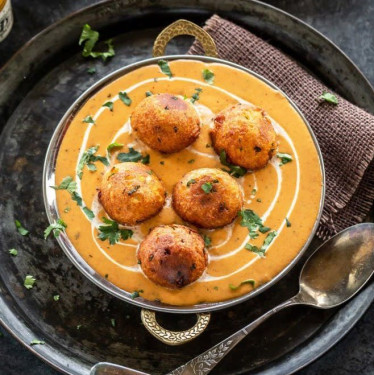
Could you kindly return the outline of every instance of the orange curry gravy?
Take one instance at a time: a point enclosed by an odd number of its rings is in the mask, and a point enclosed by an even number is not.
[[[142,297],[175,305],[189,305],[205,302],[217,302],[242,295],[254,289],[251,284],[244,284],[235,290],[230,289],[230,284],[237,286],[244,280],[254,279],[256,287],[271,280],[289,264],[307,241],[317,217],[322,191],[322,176],[316,148],[303,120],[283,95],[252,75],[237,69],[217,63],[210,64],[191,60],[177,60],[168,63],[174,78],[169,78],[162,73],[158,65],[146,66],[130,72],[110,83],[90,98],[79,110],[68,127],[59,151],[56,168],[56,184],[60,184],[64,177],[71,176],[77,181],[85,205],[96,213],[95,220],[89,220],[67,191],[61,190],[56,192],[60,216],[67,225],[66,232],[75,248],[92,268],[115,285],[129,292],[143,289]],[[247,227],[241,227],[239,217],[233,224],[221,229],[200,232],[212,238],[212,245],[208,248],[209,262],[206,272],[198,281],[179,290],[171,290],[155,285],[143,275],[136,259],[137,246],[152,227],[160,224],[183,223],[170,206],[172,188],[183,175],[193,169],[204,167],[222,168],[219,159],[210,145],[209,128],[213,114],[238,101],[247,101],[264,109],[274,122],[279,138],[279,151],[292,155],[293,161],[279,167],[280,159],[275,156],[267,167],[237,180],[243,189],[245,208],[250,208],[264,220],[264,225],[278,232],[263,258],[243,247],[248,242],[260,248],[267,234],[260,234],[258,238],[249,240]],[[96,155],[106,156],[106,146],[115,141],[125,145],[111,153],[111,165],[117,163],[116,156],[118,152],[128,152],[129,145],[141,153],[150,155],[150,166],[163,182],[168,192],[167,204],[158,215],[136,227],[132,238],[112,245],[97,238],[101,218],[105,215],[97,200],[97,190],[106,167],[101,162],[96,162],[97,171],[91,171],[84,167],[82,181],[77,178],[76,169],[81,153],[93,146],[100,145]],[[152,150],[137,140],[129,125],[129,116],[137,104],[144,98],[147,91],[154,93],[170,93],[190,99],[196,88],[201,88],[200,98],[195,104],[202,121],[200,137],[192,146],[178,153],[165,155]],[[206,67],[214,73],[214,85],[206,84],[201,73]],[[132,100],[130,107],[126,105],[117,97],[120,91],[125,91]],[[91,115],[95,120],[95,124],[87,124],[81,120]],[[113,100],[113,112],[102,104]],[[290,228],[286,225],[286,216],[291,224]]]

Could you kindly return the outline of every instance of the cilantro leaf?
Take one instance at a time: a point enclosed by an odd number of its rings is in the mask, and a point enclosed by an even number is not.
[[[93,50],[99,38],[99,33],[91,28],[87,23],[83,27],[81,35],[79,41],[79,45],[83,45],[82,56],[87,57],[91,57],[96,58],[101,57],[105,62],[108,57],[111,57],[115,55],[115,52],[113,47],[112,40],[110,39],[104,42],[108,46],[108,50],[105,52],[97,52]]]
[[[56,221],[48,226],[45,230],[44,233],[44,239],[47,239],[49,235],[50,235],[52,231],[54,236],[56,239],[60,234],[60,233],[65,231],[65,229],[67,226],[65,222],[61,219],[58,219],[56,223]]]
[[[152,96],[154,94],[150,91],[146,91],[145,94],[146,97]]]
[[[265,251],[260,248],[249,243],[248,242],[245,246],[245,250],[246,249],[257,254],[258,255],[263,258],[265,257]]]
[[[170,78],[173,76],[167,61],[165,60],[160,60],[159,59],[158,64],[162,72]]]
[[[242,285],[247,284],[253,285],[251,286],[254,287],[255,285],[255,280],[251,279],[247,279],[249,280],[245,280],[241,282],[238,286],[234,286],[233,284],[229,284],[230,289],[234,291],[235,290],[239,289]]]
[[[116,320],[112,318],[111,321],[111,323],[112,327],[116,327]]]
[[[36,279],[31,275],[26,275],[24,282],[24,285],[26,289],[32,289],[36,281]]]
[[[223,150],[221,150],[220,155],[220,163],[226,166],[230,168],[228,169],[230,170],[224,169],[223,170],[228,173],[232,176],[238,178],[244,176],[247,172],[248,171],[244,168],[239,166],[233,165],[227,161],[227,156],[225,151]]]
[[[293,160],[292,156],[286,153],[282,153],[278,152],[276,155],[281,161],[279,165],[280,166],[282,166],[292,161]]]
[[[207,182],[203,184],[202,183],[201,188],[206,194],[211,193],[211,192],[213,188],[213,186],[211,182]]]
[[[91,211],[88,207],[84,207],[82,208],[84,212],[88,218],[89,219],[91,220],[95,218],[95,215],[92,210]]]
[[[60,184],[61,185],[55,186],[49,186],[52,188],[56,190],[66,190],[71,194],[76,191],[77,187],[77,183],[74,181],[72,177],[68,176],[64,178]]]
[[[81,207],[82,205],[82,199],[78,193],[76,192],[72,192],[71,196],[73,201],[74,201],[78,204],[77,205]]]
[[[192,96],[191,100],[190,101],[191,103],[195,103],[198,99],[199,101],[200,96],[199,98],[201,91],[202,93],[202,89],[201,88],[197,88],[196,87],[195,92]]]
[[[92,75],[93,74],[97,73],[96,72],[96,68],[92,67],[91,67],[87,69],[87,73]]]
[[[208,69],[203,69],[202,74],[204,80],[209,84],[213,84],[214,82],[214,73]]]
[[[125,105],[130,106],[132,102],[132,101],[129,96],[128,96],[126,92],[119,92],[119,94],[118,94],[120,99]]]
[[[107,225],[103,225],[99,226],[99,233],[98,238],[103,241],[108,240],[111,245],[113,245],[118,242],[121,238],[124,240],[126,240],[132,237],[133,233],[133,231],[128,229],[120,229],[118,223],[116,222],[103,217],[102,220]]]
[[[120,148],[124,146],[125,145],[120,143],[114,142],[112,143],[107,146],[107,150],[109,153],[115,148]]]
[[[18,232],[23,236],[26,236],[29,232],[28,230],[23,227],[19,220],[15,220],[15,224]]]
[[[150,159],[150,155],[148,155],[148,154],[144,156],[139,152],[135,150],[131,147],[129,147],[129,152],[127,153],[120,153],[117,155],[117,159],[122,162],[136,162],[140,161],[144,164],[149,164]]]
[[[141,292],[142,293],[145,291],[141,290],[136,290],[138,291],[134,291],[131,295],[131,298],[134,299],[139,297]]]
[[[94,119],[90,116],[89,115],[85,117],[82,121],[82,122],[91,124],[95,124],[95,123]]]
[[[105,103],[104,102],[103,107],[105,107],[109,108],[109,110],[113,112],[113,107],[114,105],[112,101],[109,101]]]
[[[60,296],[58,295],[54,295],[53,298],[55,302],[56,300],[56,302],[60,300]]]
[[[291,227],[292,226],[291,223],[287,217],[285,219],[286,223],[286,227]]]
[[[324,93],[319,97],[319,100],[323,100],[329,103],[336,105],[339,103],[338,100],[338,98],[334,95],[330,93],[326,92],[322,92]]]
[[[188,181],[186,185],[188,187],[193,184],[196,184],[197,181],[194,179],[192,179]]]
[[[249,209],[246,209],[239,211],[238,215],[241,216],[242,220],[241,219],[240,225],[248,228],[250,238],[253,239],[258,237],[258,235],[257,231],[264,233],[269,232],[270,228],[263,225],[262,220],[253,210]]]
[[[14,249],[10,249],[9,252],[9,254],[13,256],[17,256],[18,255],[18,251],[17,250],[13,248]]]
[[[211,239],[209,236],[205,235],[203,236],[205,247],[210,247],[211,245],[212,240]]]
[[[42,341],[40,340],[35,339],[31,341],[30,344],[31,346],[38,345],[45,345],[45,341]]]
[[[102,162],[105,166],[109,166],[109,162],[107,158],[102,156],[96,156],[95,154],[99,147],[98,145],[90,148],[86,151],[83,154],[78,164],[77,171],[77,176],[81,179],[82,179],[84,166],[86,165],[88,169],[92,171],[96,171],[96,166],[93,164],[97,161],[98,161]]]

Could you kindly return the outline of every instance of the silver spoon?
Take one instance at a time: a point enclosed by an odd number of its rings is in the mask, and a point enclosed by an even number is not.
[[[307,260],[301,272],[299,281],[300,287],[298,294],[269,311],[251,323],[195,358],[171,372],[167,375],[206,375],[245,337],[263,322],[277,312],[287,307],[295,305],[307,305],[322,309],[332,308],[343,304],[357,293],[367,282],[374,272],[374,223],[364,223],[347,228],[321,245]],[[124,372],[109,372],[105,374],[127,374]],[[92,371],[90,375],[98,375],[98,372]],[[107,362],[106,366],[113,366]],[[119,371],[120,366],[115,369]]]

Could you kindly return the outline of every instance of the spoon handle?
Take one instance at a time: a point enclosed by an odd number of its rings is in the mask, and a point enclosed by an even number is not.
[[[166,375],[205,375],[211,372],[211,371],[238,343],[252,331],[271,316],[284,308],[302,303],[295,296],[270,310],[254,321],[206,351],[200,355],[194,358],[185,364],[179,367]]]

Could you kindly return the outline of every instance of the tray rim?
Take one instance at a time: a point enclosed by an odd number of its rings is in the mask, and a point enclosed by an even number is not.
[[[372,94],[374,99],[374,90],[373,86],[357,66],[338,46],[316,29],[308,24],[304,21],[289,13],[272,5],[256,0],[245,0],[265,9],[269,9],[290,19],[305,28],[311,33],[315,35],[329,45],[353,68]],[[0,69],[0,77],[16,58],[19,55],[31,48],[33,44],[50,31],[73,18],[85,12],[102,6],[116,0],[104,0],[92,5],[85,7],[73,12],[48,26],[34,36],[13,54],[13,55]],[[62,368],[62,361],[52,361],[53,355],[52,350],[46,351],[46,353],[39,352],[39,348],[30,346],[25,337],[21,337],[16,334],[17,329],[4,319],[0,312],[0,322],[3,327],[26,348],[34,354],[40,359],[47,363],[53,368],[65,374],[80,375],[84,374],[81,372],[72,372],[67,370],[68,367]],[[364,301],[363,306],[348,323],[345,332],[339,332],[335,333],[333,339],[312,358],[296,366],[286,374],[291,374],[303,368],[326,353],[330,349],[349,332],[368,309],[373,299],[369,299],[371,295],[369,292]],[[255,374],[275,374],[267,366],[263,369],[255,370]],[[2,138],[8,129],[6,125],[1,131],[0,138]],[[24,330],[28,330],[27,326],[24,321],[20,322],[16,319],[18,323],[23,325]],[[5,298],[3,294],[0,294],[0,299],[5,305]],[[336,313],[333,318],[348,306],[343,306],[343,308]],[[363,290],[355,299],[359,299],[361,295],[365,293]],[[269,364],[270,368],[274,362],[280,362],[280,358]],[[316,339],[317,332],[309,341]],[[16,318],[13,310],[12,318]],[[65,353],[60,353],[60,355],[66,357]],[[282,356],[283,362],[288,360]],[[83,360],[80,364],[83,367]],[[368,286],[368,289],[374,289]],[[294,349],[291,353],[298,349]]]

